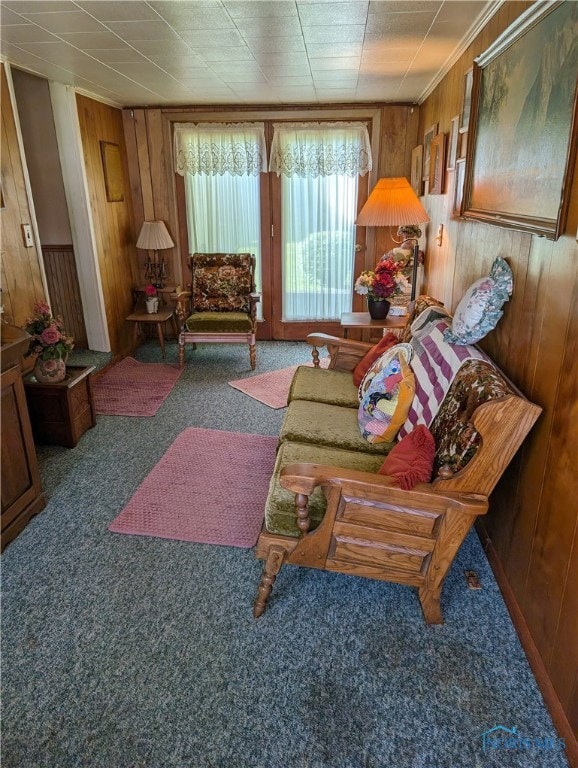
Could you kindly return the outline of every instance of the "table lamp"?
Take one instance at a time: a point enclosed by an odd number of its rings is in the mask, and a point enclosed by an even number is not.
[[[145,278],[151,281],[154,286],[158,288],[164,287],[164,281],[166,277],[166,265],[162,257],[159,259],[158,251],[174,247],[174,243],[169,234],[163,221],[158,220],[156,221],[144,221],[136,244],[136,248],[154,251],[154,262],[149,258],[145,264]]]
[[[359,226],[383,226],[398,227],[426,223],[431,220],[406,178],[382,178],[377,183],[359,214],[355,223]],[[410,301],[415,299],[417,280],[417,272],[419,257],[419,247],[416,239],[413,252],[412,286]]]

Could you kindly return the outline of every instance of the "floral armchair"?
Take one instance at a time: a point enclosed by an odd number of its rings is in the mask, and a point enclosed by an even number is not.
[[[261,297],[255,293],[255,258],[252,254],[195,253],[188,258],[191,271],[191,281],[189,290],[176,292],[176,312],[180,322],[179,345],[179,363],[182,368],[185,362],[185,345],[190,342],[195,349],[197,342],[232,343],[245,343],[249,345],[251,370],[256,368],[256,307]]]

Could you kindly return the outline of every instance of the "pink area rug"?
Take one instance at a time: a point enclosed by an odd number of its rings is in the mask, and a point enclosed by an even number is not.
[[[120,514],[109,526],[111,532],[157,537],[202,543],[251,548],[256,543],[262,524],[268,488],[275,461],[277,437],[194,428],[188,428],[181,433],[145,479]]]
[[[179,367],[162,363],[142,363],[130,357],[126,357],[94,381],[93,391],[96,414],[144,417],[154,416],[171,391],[183,371]]]
[[[274,409],[279,409],[287,406],[287,400],[293,376],[298,366],[296,365],[243,379],[231,381],[227,383],[234,388]],[[320,367],[327,368],[329,364],[329,358],[322,358],[320,362]],[[312,362],[305,365],[312,366]]]

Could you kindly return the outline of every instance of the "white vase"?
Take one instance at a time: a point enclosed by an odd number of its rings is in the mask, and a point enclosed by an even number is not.
[[[152,314],[158,312],[158,304],[159,300],[158,297],[150,297],[146,299],[146,309],[147,313]]]

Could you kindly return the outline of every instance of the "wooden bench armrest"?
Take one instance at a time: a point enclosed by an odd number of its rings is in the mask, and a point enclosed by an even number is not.
[[[315,367],[319,367],[319,355],[318,348],[326,347],[329,353],[330,359],[329,369],[349,371],[353,371],[356,366],[365,355],[375,344],[341,338],[322,333],[312,333],[307,336],[306,340],[312,347],[312,356]]]
[[[340,486],[344,495],[352,494],[359,498],[363,498],[368,505],[373,501],[390,504],[397,508],[446,509],[451,508],[464,514],[475,516],[485,514],[488,508],[488,500],[486,496],[470,493],[439,491],[429,483],[417,483],[410,492],[393,485],[394,477],[331,466],[306,463],[288,465],[281,470],[279,483],[286,489],[298,494],[309,496],[317,486]]]

